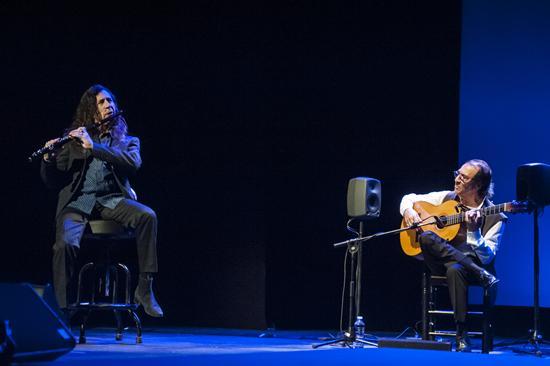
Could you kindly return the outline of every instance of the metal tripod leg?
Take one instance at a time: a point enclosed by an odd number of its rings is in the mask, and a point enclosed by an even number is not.
[[[328,341],[318,344],[316,344],[312,345],[312,348],[316,349],[323,346],[330,345],[338,343],[343,343],[342,347],[343,346],[347,346],[348,348],[352,348],[353,341],[352,339],[348,337],[343,337],[345,338],[340,338]]]
[[[369,345],[371,346],[378,347],[378,344],[372,341],[368,341],[363,339],[356,339],[355,342],[356,342]]]

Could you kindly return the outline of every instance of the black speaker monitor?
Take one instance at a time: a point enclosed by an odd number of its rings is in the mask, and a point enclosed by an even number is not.
[[[60,317],[56,302],[49,300],[54,298],[51,286],[33,286],[27,283],[0,283],[0,321],[7,320],[12,332],[12,337],[15,343],[15,353],[12,360],[16,362],[31,361],[45,361],[52,360],[72,350],[75,346],[75,340],[69,328]]]
[[[366,177],[358,177],[349,179],[347,195],[347,212],[349,217],[361,218],[365,219],[376,218],[380,216],[381,202],[381,182],[377,179]]]
[[[400,348],[421,349],[430,350],[451,351],[452,347],[450,342],[442,342],[425,340],[417,339],[406,339],[384,338],[380,338],[378,342],[378,348]]]
[[[516,173],[516,198],[520,201],[526,200],[530,201],[540,208],[549,204],[550,204],[550,165],[542,163],[532,163],[519,166]]]

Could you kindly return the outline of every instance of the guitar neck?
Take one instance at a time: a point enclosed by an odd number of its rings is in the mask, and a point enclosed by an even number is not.
[[[506,202],[508,203],[504,203],[492,206],[485,207],[479,210],[481,216],[485,216],[492,215],[504,212],[508,212],[511,211],[511,202]],[[445,217],[446,225],[450,225],[459,224],[465,221],[466,217],[466,212],[460,212],[460,213],[452,215]]]

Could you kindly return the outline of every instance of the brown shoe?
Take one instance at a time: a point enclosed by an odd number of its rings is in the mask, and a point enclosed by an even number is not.
[[[134,293],[134,302],[139,305],[143,306],[145,313],[153,317],[163,317],[163,312],[160,306],[156,300],[152,288],[152,284],[153,278],[151,274],[146,274],[140,273],[138,285]]]

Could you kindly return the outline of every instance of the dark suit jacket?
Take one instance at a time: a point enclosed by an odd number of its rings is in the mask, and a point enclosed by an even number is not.
[[[77,142],[73,141],[64,145],[53,162],[48,163],[42,160],[41,167],[41,177],[48,188],[59,189],[59,194],[56,217],[80,190],[82,181],[85,175],[86,168],[90,161],[90,157],[95,157],[108,163],[107,167],[112,171],[118,186],[125,197],[136,200],[136,196],[129,182],[129,177],[135,174],[141,165],[140,142],[137,137],[127,136],[125,140],[108,146],[104,144],[94,142],[92,150],[85,150]]]

